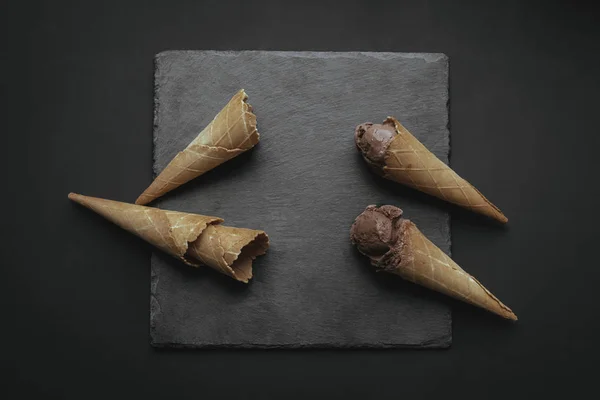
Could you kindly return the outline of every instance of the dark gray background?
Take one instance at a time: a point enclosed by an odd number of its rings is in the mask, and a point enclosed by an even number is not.
[[[596,255],[598,186],[597,177],[600,41],[597,10],[585,1],[404,2],[346,1],[343,8],[322,0],[316,8],[303,1],[285,7],[274,2],[257,0],[252,2],[121,2],[11,2],[2,4],[2,156],[4,218],[1,269],[3,391],[15,399],[31,395],[41,398],[179,398],[220,395],[241,398],[329,396],[429,397],[450,396],[498,398],[554,394],[576,397],[596,388],[594,362],[598,357],[599,307],[596,294],[600,276]],[[134,199],[151,179],[153,55],[165,49],[351,50],[444,52],[451,59],[450,78],[451,165],[494,199],[511,220],[507,229],[498,229],[467,213],[452,209],[453,257],[462,265],[466,265],[515,310],[521,320],[513,325],[453,301],[453,345],[449,350],[273,351],[158,351],[148,345],[149,246],[68,202],[65,194],[74,189],[111,198]]]
[[[156,175],[207,126],[235,92],[244,87],[256,114],[261,141],[253,150],[162,197],[155,205],[161,208],[221,216],[227,225],[266,230],[271,244],[268,253],[255,262],[255,278],[246,286],[208,270],[191,270],[158,251],[152,251],[151,327],[152,343],[160,346],[297,347],[446,347],[451,343],[451,320],[449,304],[441,296],[430,294],[387,274],[377,273],[349,242],[349,229],[354,219],[368,204],[395,204],[402,207],[408,217],[445,252],[450,251],[450,223],[448,210],[381,179],[374,179],[354,146],[354,126],[369,120],[381,122],[389,115],[396,115],[427,147],[447,163],[449,150],[448,119],[448,60],[444,54],[296,52],[217,52],[167,51],[156,56],[155,95],[154,168]]]

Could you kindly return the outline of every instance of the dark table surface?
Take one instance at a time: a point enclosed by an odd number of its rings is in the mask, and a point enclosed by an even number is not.
[[[2,349],[2,390],[19,399],[31,394],[39,398],[210,398],[214,396],[298,398],[351,396],[399,398],[407,395],[500,398],[517,395],[575,394],[595,385],[592,364],[598,357],[597,343],[600,307],[595,292],[600,276],[592,235],[597,231],[598,178],[594,174],[598,140],[600,29],[596,8],[583,1],[537,2],[407,2],[345,1],[335,5],[323,0],[316,9],[303,2],[254,1],[170,2],[2,2],[2,153],[4,229],[1,252]],[[151,180],[153,55],[165,49],[226,49],[442,52],[450,57],[451,165],[498,204],[511,220],[505,230],[457,209],[452,212],[453,256],[514,309],[521,319],[515,325],[453,301],[453,346],[445,351],[383,351],[159,351],[148,345],[149,247],[115,227],[74,212],[65,195],[73,189],[114,199],[134,199]],[[74,248],[90,249],[86,263],[73,262]]]

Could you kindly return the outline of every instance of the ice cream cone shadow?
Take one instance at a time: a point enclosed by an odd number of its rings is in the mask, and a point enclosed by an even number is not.
[[[405,280],[400,277],[391,275],[382,271],[369,271],[370,277],[381,291],[397,295],[399,301],[406,301],[410,298],[417,298],[431,304],[442,304],[448,307],[450,312],[454,318],[472,321],[473,325],[479,327],[483,325],[492,327],[490,329],[508,325],[510,326],[519,325],[508,319],[500,318],[484,309],[478,308],[443,294]]]
[[[248,174],[252,174],[255,167],[258,163],[253,155],[256,147],[260,146],[260,143],[251,149],[241,154],[228,162],[218,166],[202,175],[176,188],[150,203],[149,206],[158,207],[164,202],[182,196],[188,197],[220,183],[227,182],[232,179],[244,179]],[[216,212],[220,211],[217,208]]]
[[[364,178],[379,187],[384,193],[398,198],[398,203],[402,203],[405,199],[412,202],[425,204],[429,206],[448,211],[449,205],[440,199],[419,191],[384,178],[379,174],[369,168],[366,168],[368,175]],[[363,159],[359,154],[359,158]]]
[[[401,185],[396,182],[384,178],[372,168],[361,168],[361,178],[370,184],[377,186],[383,193],[397,199],[396,204],[405,204],[410,203],[423,204],[431,208],[436,209],[450,213],[451,217],[467,223],[474,226],[491,226],[504,229],[508,229],[508,225],[482,215],[445,201],[405,185]],[[357,153],[357,162],[364,164],[363,156]]]
[[[248,293],[248,287],[253,283],[253,278],[247,283],[239,282],[224,274],[222,274],[206,266],[195,267],[191,268],[178,260],[163,252],[158,251],[154,251],[152,257],[156,257],[156,260],[161,264],[166,265],[169,271],[168,273],[174,275],[179,275],[180,281],[189,282],[192,287],[204,281],[209,281],[220,287],[222,290],[231,294],[241,294]],[[255,260],[252,264],[257,264]]]
[[[482,227],[492,227],[496,230],[501,231],[508,231],[510,228],[510,224],[506,223],[502,223],[494,219],[489,218],[484,215],[475,213],[461,207],[451,204],[442,204],[451,212],[451,216],[454,221],[459,221],[463,224],[467,225],[472,229],[479,229]],[[510,222],[513,224],[514,220]]]
[[[361,278],[370,281],[383,295],[396,297],[399,302],[405,301],[410,298],[419,298],[425,301],[440,304],[447,303],[448,297],[440,293],[428,289],[383,271],[377,270],[370,265],[369,262],[365,262],[365,258],[354,245],[353,248],[352,254],[359,267]]]
[[[448,297],[447,301],[450,306],[452,311],[453,319],[459,320],[460,325],[471,324],[473,329],[482,330],[489,329],[490,332],[497,332],[498,328],[510,326],[514,329],[518,329],[518,326],[522,325],[523,314],[521,310],[519,310],[519,323],[505,318],[500,318],[484,309],[478,307],[474,307],[471,305],[454,298]]]
[[[238,281],[246,283],[252,278],[252,261],[267,252],[269,245],[269,238],[265,231],[220,225],[224,220],[218,217],[167,210],[81,195],[70,192],[67,198],[91,210],[178,260],[191,267],[207,266]]]
[[[500,318],[484,309],[476,307],[446,295],[415,284],[392,274],[373,269],[369,264],[364,262],[364,256],[355,248],[352,255],[363,264],[360,268],[361,272],[361,279],[366,279],[370,281],[386,296],[395,296],[398,302],[403,302],[410,301],[410,299],[417,298],[431,305],[447,305],[453,316],[464,320],[473,321],[473,325],[480,326],[482,325],[481,319],[485,319],[485,326],[489,326],[492,329],[507,325],[515,325],[509,319]]]
[[[73,203],[74,212],[82,213],[80,220],[88,220],[90,225],[96,230],[106,229],[113,242],[117,243],[128,251],[139,253],[140,257],[147,257],[151,251],[152,257],[156,257],[161,263],[168,264],[168,268],[178,272],[175,273],[181,274],[186,281],[201,281],[207,279],[214,280],[223,285],[228,290],[235,292],[242,292],[252,281],[252,279],[246,284],[237,281],[208,267],[203,266],[191,268],[179,260],[164,252],[156,250],[151,244],[129,233],[97,214],[91,213]],[[259,257],[253,261],[253,265],[258,265],[257,262],[261,259]]]
[[[154,246],[129,233],[114,224],[109,222],[103,217],[95,213],[92,213],[76,204],[69,202],[67,205],[71,208],[70,212],[74,217],[81,229],[74,230],[74,234],[87,240],[93,240],[96,246],[99,240],[111,246],[111,250],[117,252],[123,251],[128,252],[137,256],[147,258]],[[97,236],[94,237],[83,234],[92,230]]]

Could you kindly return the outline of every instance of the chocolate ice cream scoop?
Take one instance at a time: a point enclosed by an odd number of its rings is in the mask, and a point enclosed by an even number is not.
[[[385,254],[398,245],[398,234],[402,219],[402,210],[396,207],[389,205],[378,207],[374,205],[369,205],[356,219],[351,228],[350,234],[352,243],[355,244],[360,252],[371,259],[373,265],[379,264]]]
[[[355,142],[357,147],[361,152],[364,159],[368,162],[370,166],[376,169],[381,169],[385,162],[384,158],[389,145],[397,133],[393,123],[387,121],[383,124],[374,124],[369,122],[358,125],[355,130]]]

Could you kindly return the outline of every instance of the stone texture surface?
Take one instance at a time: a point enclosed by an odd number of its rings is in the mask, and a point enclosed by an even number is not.
[[[152,204],[162,208],[224,217],[226,225],[266,230],[272,242],[269,252],[255,261],[254,278],[247,286],[207,268],[193,269],[157,251],[152,256],[151,341],[154,346],[199,347],[448,347],[451,342],[451,314],[444,297],[390,275],[375,272],[349,242],[349,229],[355,217],[369,204],[393,204],[401,208],[437,246],[450,253],[449,215],[443,205],[425,195],[377,177],[370,173],[353,145],[354,126],[365,121],[380,122],[389,115],[395,116],[443,161],[448,162],[449,145],[448,120],[448,58],[442,54],[368,53],[167,51],[156,55],[155,91],[154,173],[158,172],[203,129],[238,89],[245,88],[257,116],[261,142],[253,149],[172,192]]]

